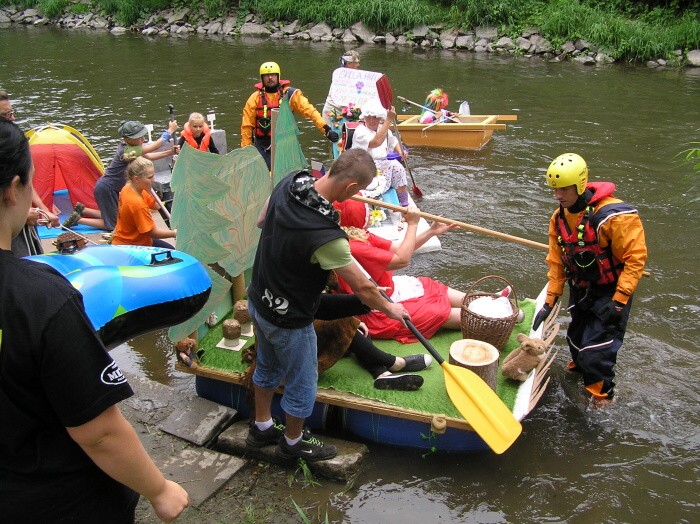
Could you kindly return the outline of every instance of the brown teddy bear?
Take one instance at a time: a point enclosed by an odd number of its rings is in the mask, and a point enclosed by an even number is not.
[[[536,367],[545,357],[546,348],[546,344],[542,339],[536,338],[530,338],[520,332],[516,338],[521,345],[514,350],[504,359],[501,372],[506,377],[514,380],[525,381],[530,371]]]

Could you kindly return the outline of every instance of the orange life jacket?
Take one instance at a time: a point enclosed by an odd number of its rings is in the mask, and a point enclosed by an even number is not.
[[[198,144],[194,136],[191,128],[188,122],[184,124],[183,130],[181,133],[181,137],[191,146],[202,151],[208,152],[211,140],[211,136],[209,126],[205,123],[203,127],[201,143]]]
[[[599,285],[606,285],[616,283],[624,267],[624,263],[615,258],[609,248],[603,248],[599,245],[597,232],[600,225],[607,219],[618,214],[631,213],[637,213],[636,209],[623,202],[605,205],[594,213],[594,205],[587,206],[584,213],[573,231],[571,231],[561,209],[557,215],[556,224],[559,245],[562,251],[561,258],[568,278],[575,286],[584,287],[592,284]]]
[[[259,137],[271,137],[271,110],[278,107],[281,99],[285,96],[290,100],[297,88],[289,87],[290,80],[280,80],[278,88],[279,96],[276,100],[269,102],[261,81],[254,85],[259,91],[258,101],[256,115],[256,120],[255,135]]]

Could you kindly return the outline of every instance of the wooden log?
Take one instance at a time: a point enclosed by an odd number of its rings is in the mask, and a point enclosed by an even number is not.
[[[493,345],[483,341],[472,339],[461,339],[452,343],[449,353],[449,363],[469,369],[475,373],[495,391],[497,386],[497,376],[499,360],[499,352]]]

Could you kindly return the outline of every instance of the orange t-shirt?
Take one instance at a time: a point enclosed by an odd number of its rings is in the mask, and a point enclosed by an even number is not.
[[[128,182],[120,192],[119,196],[117,220],[111,244],[118,245],[134,245],[153,246],[153,239],[147,234],[157,226],[151,214],[151,208],[155,203],[155,199],[145,191],[138,195]]]

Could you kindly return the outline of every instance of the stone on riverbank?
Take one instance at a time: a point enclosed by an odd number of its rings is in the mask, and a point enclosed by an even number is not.
[[[539,28],[525,28],[514,41],[509,35],[499,35],[497,27],[479,27],[465,31],[455,28],[444,29],[441,24],[429,27],[425,24],[421,24],[402,33],[396,32],[374,33],[360,21],[347,28],[332,28],[324,22],[316,24],[302,24],[299,20],[270,22],[259,19],[253,13],[248,13],[241,20],[235,10],[225,17],[210,18],[203,7],[197,10],[183,9],[171,9],[155,14],[129,28],[119,27],[114,17],[101,17],[93,13],[79,14],[65,14],[55,19],[47,19],[39,9],[22,9],[15,6],[0,7],[0,28],[10,27],[14,24],[35,26],[52,24],[67,29],[108,30],[114,35],[138,30],[147,36],[166,36],[187,37],[193,34],[224,37],[244,36],[257,38],[294,39],[318,42],[335,42],[348,46],[367,44],[390,46],[453,49],[457,51],[520,54],[552,61],[571,60],[587,65],[605,65],[615,61],[608,52],[601,52],[595,45],[581,39],[566,42],[557,48],[539,33]],[[689,66],[700,67],[700,48],[684,54],[681,50],[676,51],[677,57],[670,61],[669,65],[679,65],[685,62]],[[666,65],[663,57],[653,61],[655,66]]]

